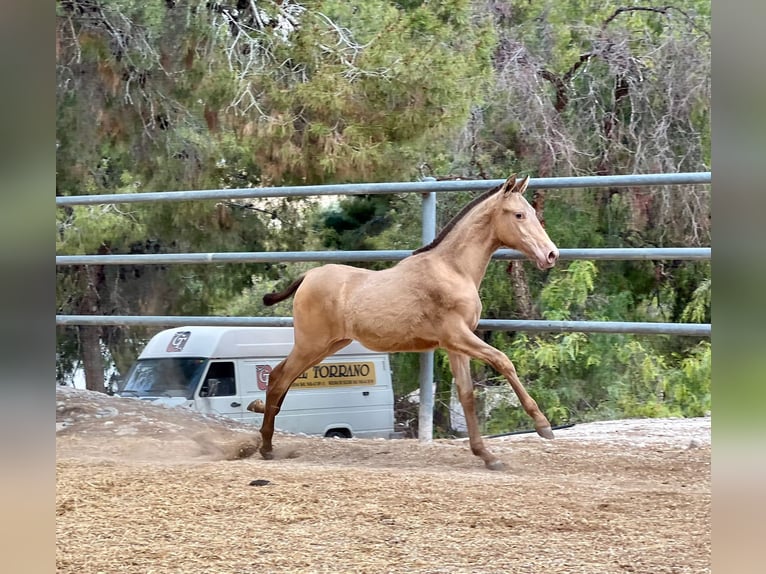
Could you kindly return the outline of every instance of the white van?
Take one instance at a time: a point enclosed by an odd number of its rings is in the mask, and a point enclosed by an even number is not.
[[[122,397],[134,397],[172,406],[185,406],[203,413],[215,413],[260,426],[263,415],[246,410],[247,404],[256,399],[264,400],[270,372],[293,349],[293,329],[288,327],[213,327],[189,326],[161,331],[151,339],[130,370],[117,394]],[[394,429],[393,391],[388,355],[371,351],[357,342],[352,343],[301,375],[292,385],[275,420],[275,428],[288,432],[341,437],[391,437]]]

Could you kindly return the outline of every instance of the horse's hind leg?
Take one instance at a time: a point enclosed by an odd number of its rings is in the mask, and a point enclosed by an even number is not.
[[[272,441],[276,416],[279,412],[289,387],[299,375],[325,358],[349,344],[351,340],[341,340],[321,349],[302,350],[298,345],[294,346],[288,357],[281,362],[270,374],[265,406],[263,410],[264,415],[260,431],[262,439],[260,453],[264,459],[273,459],[273,448]]]
[[[448,352],[449,360],[452,372],[455,378],[459,397],[464,413],[469,435],[470,446],[473,453],[484,461],[486,467],[491,470],[503,470],[504,464],[486,448],[482,439],[476,414],[473,390],[473,385],[470,375],[469,357],[460,353]]]

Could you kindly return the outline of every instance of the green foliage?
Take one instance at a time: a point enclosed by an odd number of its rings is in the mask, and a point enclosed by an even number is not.
[[[692,294],[691,298],[681,314],[681,321],[696,322],[702,323],[710,321],[710,315],[712,291],[712,280],[708,278],[701,281]]]
[[[636,337],[612,335],[588,335],[577,333],[531,338],[525,335],[517,336],[511,344],[501,345],[502,336],[494,340],[513,360],[530,393],[554,425],[562,423],[626,417],[701,416],[711,410],[710,380],[710,344],[704,340],[683,354],[663,355]],[[492,414],[487,424],[488,432],[500,432],[529,427],[528,415],[519,407],[506,407]]]
[[[563,423],[622,417],[701,416],[711,409],[711,347],[709,342],[703,341],[681,352],[663,353],[656,343],[658,336],[645,341],[635,336],[574,333],[532,337],[522,333],[511,337],[504,333],[496,333],[492,342],[513,360],[530,393],[554,425]],[[542,292],[541,299],[545,304],[545,317],[568,318],[573,315],[589,308],[597,299],[594,295],[596,271],[593,265],[579,260],[552,277]],[[486,432],[498,432],[529,427],[528,417],[521,408],[504,407],[492,413]]]
[[[581,316],[590,295],[593,290],[597,269],[595,263],[591,261],[574,261],[566,268],[558,268],[553,274],[541,296],[542,303],[545,307],[543,314],[544,318],[550,320],[570,320],[575,315]]]
[[[419,354],[415,353],[397,353],[390,356],[395,396],[400,397],[412,392],[419,388]]]
[[[134,214],[121,211],[114,206],[75,206],[68,210],[57,210],[57,226],[56,249],[57,253],[69,255],[94,253],[107,242],[122,245],[127,245],[143,239],[146,230],[137,220]]]
[[[353,250],[359,250],[372,249],[372,238],[379,234],[389,226],[392,220],[390,210],[391,200],[385,196],[373,195],[365,196],[352,196],[341,199],[337,205],[324,212],[322,226],[323,245],[332,249]]]
[[[712,405],[712,391],[711,387],[712,371],[712,345],[707,341],[702,341],[696,346],[692,348],[688,354],[680,359],[680,369],[674,369],[668,374],[669,383],[665,391],[666,397],[670,397],[683,416],[701,416],[710,412]]]
[[[480,287],[480,296],[483,308],[482,317],[489,319],[502,319],[514,317],[513,298],[511,291],[508,270],[508,264],[504,262],[491,262],[487,269],[484,279]]]
[[[421,211],[422,207],[422,199],[416,194],[404,194],[387,196],[387,210],[384,215],[387,221],[387,226],[376,235],[372,235],[367,238],[368,244],[375,249],[415,249],[422,245]]]

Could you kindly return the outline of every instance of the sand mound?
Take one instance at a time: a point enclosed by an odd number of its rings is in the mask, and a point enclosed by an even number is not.
[[[226,417],[203,414],[184,408],[160,406],[139,399],[114,397],[101,393],[58,386],[56,390],[56,431],[63,454],[77,453],[86,456],[176,462],[189,459],[206,460],[230,460],[249,457],[257,451],[261,441],[256,428]]]

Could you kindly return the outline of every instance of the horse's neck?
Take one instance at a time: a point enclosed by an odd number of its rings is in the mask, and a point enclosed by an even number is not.
[[[494,231],[494,227],[492,223],[492,205],[494,197],[479,204],[465,215],[432,251],[433,255],[439,257],[460,273],[469,276],[478,288],[485,274],[487,266],[492,255],[501,245]]]

